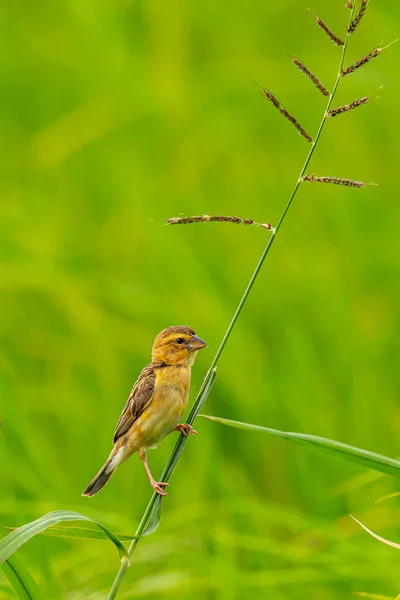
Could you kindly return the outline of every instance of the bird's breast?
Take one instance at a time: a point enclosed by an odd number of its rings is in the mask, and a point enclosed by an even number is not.
[[[187,405],[190,386],[190,368],[188,369],[173,367],[166,367],[157,374],[154,395],[151,403],[142,416],[140,426],[143,445],[150,446],[154,446],[169,433],[174,429],[181,419]]]

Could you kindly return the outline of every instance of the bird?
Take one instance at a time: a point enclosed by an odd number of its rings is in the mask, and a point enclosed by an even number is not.
[[[113,448],[106,462],[83,492],[83,496],[92,497],[104,487],[120,464],[124,462],[136,452],[143,463],[153,489],[161,496],[167,496],[165,488],[169,483],[155,480],[147,463],[147,452],[149,448],[155,448],[166,435],[176,430],[186,437],[190,434],[197,435],[197,431],[188,423],[180,423],[188,402],[192,366],[198,351],[206,347],[206,343],[196,335],[195,331],[187,326],[170,326],[163,330],[156,336],[152,348],[151,362],[141,372],[131,391],[117,424],[113,440]]]

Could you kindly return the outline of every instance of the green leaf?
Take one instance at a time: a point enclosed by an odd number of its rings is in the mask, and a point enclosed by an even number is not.
[[[161,520],[162,502],[163,496],[158,495],[154,502],[150,516],[145,528],[143,531],[142,536],[146,536],[152,533],[157,529],[159,525]]]
[[[72,527],[68,525],[56,525],[40,533],[43,535],[50,537],[73,539],[91,539],[104,541],[109,539],[103,530],[78,527]],[[137,536],[121,534],[115,534],[120,541],[131,541]],[[15,528],[7,527],[8,530],[15,530]]]
[[[204,381],[204,387],[200,390],[198,398],[192,408],[188,417],[187,422],[192,425],[194,421],[208,397],[214,384],[217,372],[217,368],[215,366],[207,375]]]
[[[9,581],[20,600],[40,600],[41,596],[38,587],[30,574],[20,561],[15,556],[11,557],[1,565],[2,570]]]
[[[41,533],[50,527],[60,522],[67,521],[88,521],[97,525],[114,544],[117,548],[121,559],[124,557],[129,560],[129,556],[125,548],[121,542],[113,533],[100,523],[77,512],[62,510],[48,513],[40,518],[18,528],[13,531],[0,542],[0,564],[4,563],[13,553],[34,536]]]
[[[317,452],[325,454],[329,454],[377,471],[397,477],[400,477],[400,461],[378,454],[328,439],[316,436],[301,433],[285,432],[269,428],[227,419],[206,415],[198,415],[218,423],[245,430],[262,432],[273,436],[282,438],[296,444],[305,445]]]

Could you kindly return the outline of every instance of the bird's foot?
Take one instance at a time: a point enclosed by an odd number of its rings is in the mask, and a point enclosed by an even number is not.
[[[152,487],[159,495],[163,496],[167,496],[167,494],[165,490],[164,490],[162,486],[169,486],[169,483],[165,482],[158,482],[153,479],[150,481]]]
[[[188,435],[189,434],[198,435],[198,433],[191,425],[186,423],[182,423],[177,425],[174,430],[179,431],[183,436],[187,437]]]

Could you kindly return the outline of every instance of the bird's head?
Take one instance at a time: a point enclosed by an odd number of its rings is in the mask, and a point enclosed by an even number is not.
[[[165,329],[158,334],[154,341],[152,349],[152,357],[153,361],[160,361],[169,365],[192,365],[194,361],[197,351],[207,346],[205,342],[199,338],[191,328],[187,326],[172,326]]]

